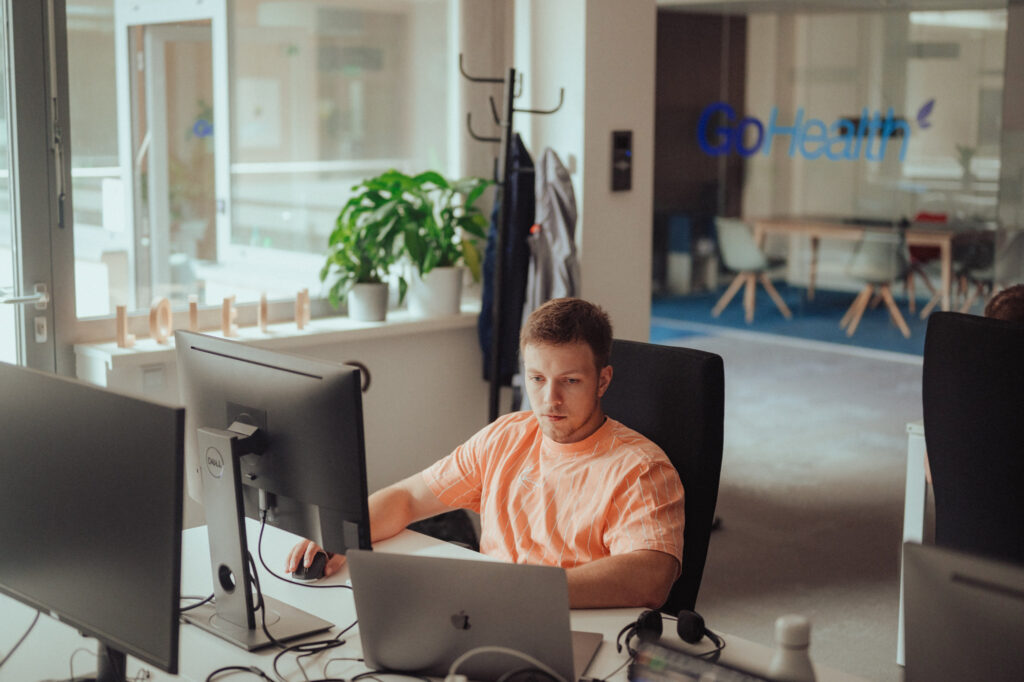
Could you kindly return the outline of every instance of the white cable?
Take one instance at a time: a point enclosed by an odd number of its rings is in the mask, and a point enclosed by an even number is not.
[[[547,665],[536,659],[520,651],[505,647],[497,646],[480,646],[472,649],[464,653],[453,661],[449,669],[448,674],[449,678],[456,676],[456,671],[461,664],[471,657],[483,653],[498,653],[510,655],[517,657],[529,663],[559,682],[567,682],[564,677],[559,674]]]

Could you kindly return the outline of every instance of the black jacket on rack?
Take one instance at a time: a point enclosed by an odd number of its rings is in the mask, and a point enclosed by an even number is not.
[[[532,159],[519,135],[515,134],[510,150],[509,169],[503,198],[511,205],[508,223],[505,227],[504,258],[502,262],[501,301],[501,331],[500,385],[511,385],[512,376],[518,372],[518,353],[520,325],[525,296],[530,254],[527,238],[534,222],[535,206],[534,167]],[[495,202],[483,266],[482,308],[478,321],[478,335],[483,354],[483,374],[485,380],[490,381],[490,369],[495,259],[498,217],[501,206]]]

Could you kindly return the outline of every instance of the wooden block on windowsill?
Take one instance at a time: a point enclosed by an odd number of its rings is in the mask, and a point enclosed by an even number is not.
[[[237,316],[237,309],[234,307],[235,295],[223,298],[222,309],[222,333],[224,337],[238,337]]]
[[[116,323],[115,338],[117,347],[122,348],[130,348],[134,345],[136,338],[134,334],[128,333],[127,306],[119,304],[116,308]]]
[[[266,293],[264,291],[261,295],[257,310],[257,322],[260,332],[267,333],[268,329],[268,310],[269,312],[267,297]]]
[[[311,318],[311,308],[308,287],[298,292],[295,305],[295,319],[296,325],[299,330],[303,330],[309,322]]]
[[[149,317],[149,323],[150,337],[159,344],[165,345],[169,344],[170,338],[173,334],[173,319],[170,301],[166,297],[154,301],[151,307]]]

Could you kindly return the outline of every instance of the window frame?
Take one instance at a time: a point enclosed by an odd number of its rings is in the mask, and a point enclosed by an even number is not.
[[[219,263],[228,268],[245,267],[256,269],[285,262],[307,265],[315,262],[318,270],[324,256],[231,243],[232,175],[266,164],[231,163],[231,134],[215,135],[215,172],[218,207],[216,232]],[[214,67],[214,110],[219,121],[230,120],[230,25],[227,11],[229,0],[216,0],[214,8],[206,8],[210,16]],[[139,7],[133,18],[115,23],[116,62],[119,72],[126,67],[128,47],[127,27],[150,21],[185,21],[198,19],[199,10],[187,12],[161,0],[114,0],[131,8]],[[74,344],[109,341],[115,337],[115,314],[78,319],[73,295],[66,298],[63,313],[65,334],[58,341],[71,357]],[[461,0],[448,0],[445,21],[448,47],[445,59],[448,76],[447,105],[456,111],[460,100],[458,64]],[[124,168],[131,168],[130,127],[126,145],[121,119],[130,121],[130,98],[118,97],[118,153],[125,196],[126,215],[133,215],[132,178],[124,178]],[[461,166],[464,133],[458,116],[448,116],[447,133],[448,173]],[[270,322],[290,321],[294,316],[294,299],[269,301],[268,316]],[[149,309],[138,304],[128,315],[129,333],[147,336]],[[199,327],[205,329],[220,328],[221,304],[199,306]],[[317,291],[310,289],[311,313],[314,318],[338,314]],[[350,163],[365,168],[408,167],[409,159],[362,159]],[[57,269],[68,272],[70,284],[74,285],[74,243],[62,255],[54,254],[54,262],[63,265]],[[258,302],[236,304],[240,324],[245,325],[255,319]],[[67,47],[66,22],[62,20],[61,48],[65,58],[57,66],[67,86]],[[176,309],[173,314],[174,328],[187,326],[188,311]],[[121,92],[122,76],[118,74],[118,88]],[[67,0],[52,0],[63,7]],[[281,166],[293,166],[292,161]]]

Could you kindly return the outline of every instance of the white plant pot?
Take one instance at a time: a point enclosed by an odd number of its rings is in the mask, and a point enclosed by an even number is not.
[[[356,283],[348,294],[348,313],[351,320],[364,321],[384,321],[386,316],[388,301],[388,283]]]
[[[436,317],[460,314],[463,267],[436,267],[421,278],[417,272],[413,273],[407,294],[409,310],[412,317]]]

